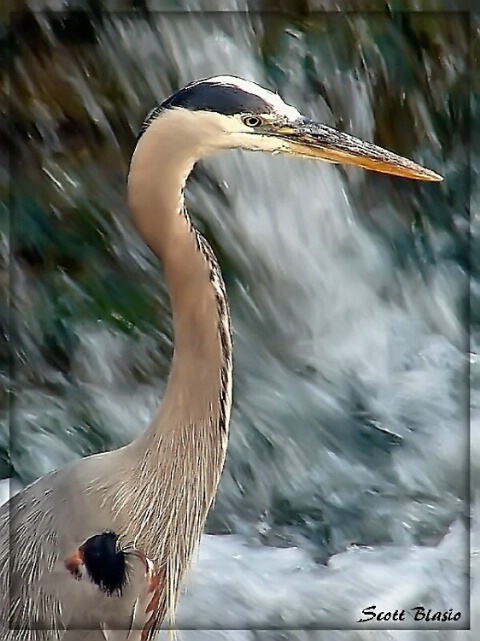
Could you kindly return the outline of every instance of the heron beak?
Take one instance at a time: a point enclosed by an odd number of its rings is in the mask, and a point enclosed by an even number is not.
[[[285,152],[300,156],[319,159],[329,162],[351,165],[374,171],[403,177],[411,179],[427,181],[442,181],[443,177],[431,170],[427,169],[416,163],[374,144],[362,140],[346,133],[340,132],[330,127],[303,118],[288,126],[280,128],[275,134],[287,143]]]

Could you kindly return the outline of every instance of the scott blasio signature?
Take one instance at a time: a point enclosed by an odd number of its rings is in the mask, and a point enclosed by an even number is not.
[[[412,617],[414,621],[437,622],[459,621],[461,618],[461,612],[452,609],[445,611],[440,611],[431,609],[427,609],[422,606],[413,607],[407,610],[381,611],[377,611],[377,605],[372,605],[362,610],[362,617],[356,621],[360,623],[375,621],[382,622],[397,621],[405,621],[407,615]]]

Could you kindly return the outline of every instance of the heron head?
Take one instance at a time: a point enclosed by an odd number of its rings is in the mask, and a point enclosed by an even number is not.
[[[183,116],[175,121],[175,127],[185,129],[175,132],[179,136],[187,136],[191,144],[196,143],[199,156],[233,148],[287,154],[356,166],[375,171],[419,180],[434,181],[443,180],[440,175],[414,162],[378,146],[304,117],[296,108],[284,102],[279,95],[253,82],[231,76],[216,76],[191,83],[171,96],[149,114],[145,122],[140,135],[158,118],[180,111]]]

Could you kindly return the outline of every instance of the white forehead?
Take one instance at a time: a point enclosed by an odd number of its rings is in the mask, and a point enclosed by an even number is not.
[[[284,102],[282,98],[277,94],[263,87],[252,81],[246,80],[238,77],[226,75],[212,77],[208,79],[209,82],[233,86],[236,86],[243,91],[257,96],[266,102],[270,104],[275,111],[290,120],[295,120],[301,116],[300,112],[294,107]]]

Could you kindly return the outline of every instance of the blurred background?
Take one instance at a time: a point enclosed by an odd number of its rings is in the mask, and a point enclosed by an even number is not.
[[[362,631],[356,623],[364,607],[392,610],[417,606],[464,613],[457,627],[470,627],[468,597],[471,588],[473,630],[480,630],[480,584],[476,578],[469,584],[469,527],[473,574],[478,565],[480,531],[473,500],[480,481],[480,251],[478,113],[479,109],[478,18],[467,13],[407,12],[407,3],[347,3],[341,13],[301,0],[292,3],[228,2],[206,8],[197,0],[156,5],[147,1],[58,3],[35,0],[14,3],[14,13],[0,9],[1,117],[0,130],[1,285],[4,296],[0,316],[3,331],[0,448],[0,478],[11,479],[12,491],[70,460],[129,442],[144,428],[161,398],[172,348],[168,298],[159,264],[132,228],[126,205],[126,175],[137,132],[147,111],[190,80],[217,74],[241,75],[275,90],[307,115],[408,156],[445,176],[445,182],[425,184],[319,163],[234,151],[198,164],[190,180],[186,199],[192,216],[219,256],[231,301],[235,344],[234,409],[228,458],[217,499],[179,609],[180,640],[223,639],[230,641],[471,641],[475,632],[430,629]]]

